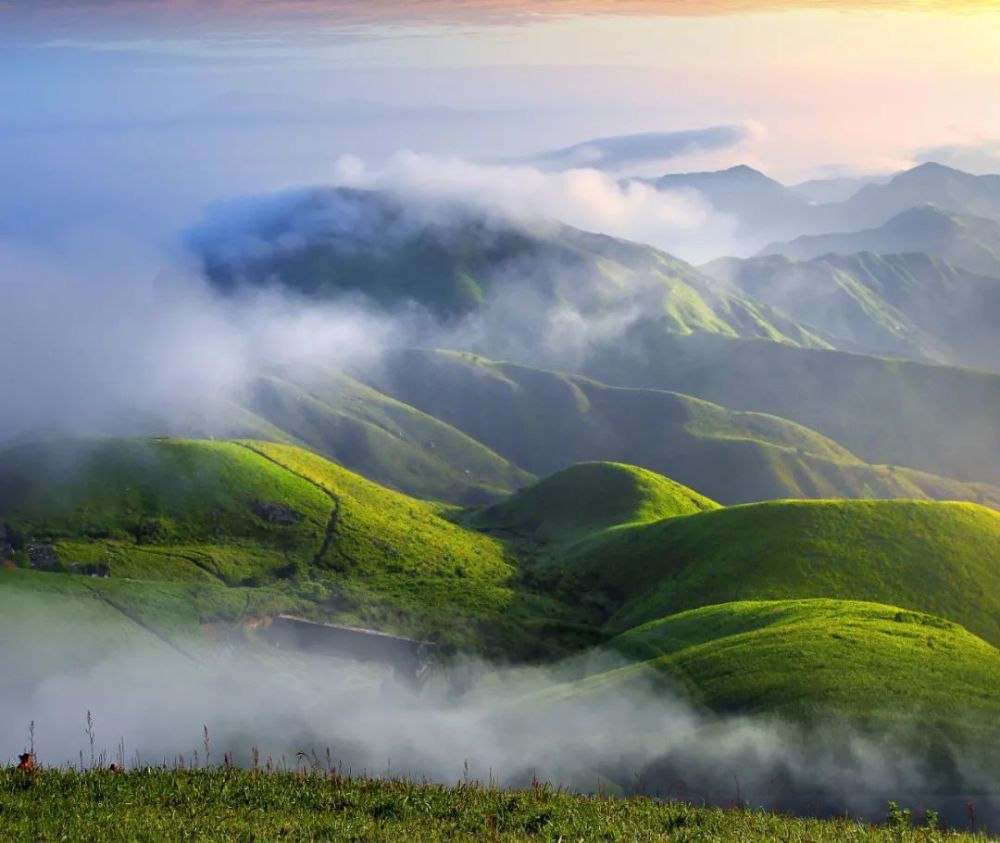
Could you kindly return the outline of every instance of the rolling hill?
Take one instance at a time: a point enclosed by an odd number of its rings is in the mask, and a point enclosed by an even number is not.
[[[721,259],[704,268],[723,284],[765,302],[832,339],[838,348],[1000,371],[1000,344],[996,340],[995,326],[1000,318],[1000,263],[996,264],[997,278],[976,275],[923,253],[877,255],[865,252],[801,260],[775,255],[744,260]]]
[[[798,348],[787,344],[731,339],[703,334],[684,337],[666,333],[653,324],[638,326],[627,342],[602,344],[577,370],[604,383],[675,391],[717,403],[731,409],[771,414],[807,427],[835,441],[867,463],[903,466],[972,483],[1000,484],[1000,452],[996,447],[1000,414],[1000,376],[985,372],[846,352]]]
[[[612,640],[610,647],[627,658],[632,665],[584,681],[588,692],[611,687],[621,692],[628,683],[649,678],[650,671],[688,691],[688,695],[712,711],[777,713],[796,720],[815,719],[831,711],[869,725],[901,728],[901,706],[928,741],[996,733],[1000,717],[1000,700],[992,691],[1000,682],[1000,650],[957,625],[935,617],[880,604],[851,601],[814,599],[724,603],[691,610],[641,625]]]
[[[718,504],[661,475],[633,466],[604,462],[576,464],[512,495],[509,499],[474,513],[469,524],[479,530],[491,533],[503,533],[542,542],[564,542],[573,537],[579,538],[601,528],[630,523],[642,523],[719,508]]]
[[[216,645],[241,638],[241,625],[282,611],[428,638],[448,647],[505,660],[546,660],[581,651],[650,621],[682,633],[638,631],[612,645],[644,664],[651,659],[635,642],[672,636],[688,642],[720,640],[715,658],[785,657],[787,648],[806,647],[831,615],[840,613],[842,633],[871,639],[856,651],[854,684],[884,689],[845,712],[876,714],[897,692],[879,682],[892,646],[915,642],[955,656],[951,674],[973,699],[999,639],[1000,514],[975,505],[907,502],[784,502],[724,508],[671,480],[626,465],[588,464],[571,468],[486,509],[463,510],[405,497],[296,447],[272,443],[163,440],[61,440],[0,451],[0,552],[0,628],[5,636],[51,612],[54,622],[20,650],[3,681],[13,688],[39,680],[41,666],[83,670],[92,659],[147,644],[202,661]],[[791,692],[764,670],[728,685],[694,660],[686,667],[692,697],[723,708],[809,712],[809,696]],[[878,601],[898,610],[822,604],[794,608],[802,620],[788,627],[784,610],[756,609],[723,637],[716,609],[693,619],[678,613],[735,601]],[[92,629],[100,648],[62,640],[78,619]],[[916,716],[937,691],[926,689],[900,708],[900,717]],[[827,683],[817,687],[813,708],[840,700]],[[966,652],[989,656],[972,670]],[[903,636],[895,643],[879,638],[887,629]],[[900,654],[909,674],[913,654]],[[979,643],[955,623],[986,639]]]
[[[603,592],[616,610],[608,622],[621,630],[664,616],[713,603],[801,598],[859,599],[901,606],[951,619],[996,645],[1000,643],[1000,513],[973,504],[902,501],[783,501],[732,507],[648,523],[608,528],[553,554],[551,573],[583,583],[583,590]]]

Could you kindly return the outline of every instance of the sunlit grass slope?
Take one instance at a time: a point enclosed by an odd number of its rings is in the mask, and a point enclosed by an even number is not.
[[[554,564],[607,593],[618,608],[611,624],[623,628],[699,606],[728,601],[818,597],[866,600],[898,605],[951,619],[993,643],[1000,643],[1000,513],[974,504],[900,501],[784,501],[733,507],[652,523],[611,528],[593,535],[559,557]]]
[[[504,533],[543,542],[559,542],[581,537],[595,530],[621,524],[656,521],[666,517],[689,514],[718,508],[718,504],[684,486],[656,473],[633,466],[604,462],[577,464],[516,493],[505,501],[476,513],[470,522],[479,529]]]
[[[292,610],[315,618],[361,624],[506,656],[546,652],[552,641],[536,636],[536,624],[572,625],[573,614],[548,597],[525,590],[516,575],[517,562],[499,540],[453,523],[458,512],[447,506],[417,500],[382,487],[296,447],[250,442],[160,440],[59,441],[23,446],[0,453],[0,517],[16,567],[38,562],[40,551],[54,572],[0,571],[4,579],[87,597],[94,596],[174,640],[204,622],[241,620],[277,610]]]
[[[1000,514],[976,505],[864,501],[783,502],[722,508],[695,492],[647,470],[619,464],[584,464],[564,471],[492,507],[471,511],[406,497],[294,446],[249,441],[79,440],[26,445],[0,453],[0,548],[13,556],[0,571],[0,623],[5,641],[48,614],[71,622],[42,624],[69,641],[65,647],[37,638],[18,651],[17,681],[27,682],[81,655],[70,630],[78,620],[111,649],[147,642],[194,658],[243,622],[284,611],[434,640],[445,646],[504,660],[549,659],[576,652],[647,622],[679,624],[633,631],[615,643],[632,658],[648,663],[650,648],[672,637],[690,647],[718,639],[728,662],[671,661],[671,676],[688,676],[688,689],[710,706],[806,710],[810,704],[850,707],[850,694],[817,684],[814,695],[779,684],[776,674],[796,671],[796,647],[809,654],[814,644],[781,636],[812,634],[841,612],[871,631],[866,640],[887,646],[890,633],[926,649],[929,688],[899,700],[901,717],[915,717],[949,681],[958,699],[992,683],[989,648],[978,672],[935,675],[937,660],[950,652],[957,672],[974,638],[953,625],[957,623],[995,645],[1000,639]],[[853,607],[816,604],[790,627],[789,614],[746,608],[735,622],[712,615],[669,618],[691,609],[736,601],[809,598],[871,601],[900,607],[904,621]],[[859,646],[825,653],[846,672],[844,689],[884,688],[859,708],[882,711],[894,685],[882,682],[893,651]],[[900,654],[900,673],[917,683],[915,651]],[[754,647],[774,641],[772,668]],[[820,639],[827,647],[847,648],[846,639]],[[919,613],[933,614],[952,622],[909,619]],[[774,637],[743,637],[759,629],[775,629]],[[23,569],[41,560],[52,572]],[[742,662],[745,678],[730,676]]]
[[[468,645],[480,645],[500,656],[506,647],[523,653],[525,647],[545,649],[544,640],[536,640],[534,625],[541,622],[563,622],[571,619],[569,612],[550,598],[521,589],[516,575],[517,563],[501,541],[453,523],[459,512],[450,506],[419,501],[385,489],[308,452],[286,446],[266,443],[247,443],[249,447],[323,489],[336,501],[336,517],[330,540],[317,557],[312,575],[330,590],[327,606],[348,605],[359,620],[393,629],[434,636]]]
[[[715,711],[768,712],[800,719],[832,712],[855,720],[903,724],[906,720],[954,733],[988,730],[1000,738],[1000,650],[953,623],[925,614],[873,603],[839,600],[793,600],[727,603],[691,610],[639,626],[614,639],[609,645],[635,664],[591,682],[627,681],[635,672],[651,668],[680,685],[694,699]]]
[[[470,505],[492,502],[536,479],[475,440],[442,421],[379,392],[338,372],[316,370],[308,373],[276,373],[256,379],[249,390],[244,403],[258,416],[283,434],[250,437],[300,444],[375,482],[418,497]]]

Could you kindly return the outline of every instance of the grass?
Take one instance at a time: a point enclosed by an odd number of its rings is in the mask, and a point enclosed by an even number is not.
[[[651,523],[610,528],[582,541],[551,563],[550,568],[605,592],[618,608],[610,623],[620,630],[699,606],[732,601],[819,597],[864,600],[901,606],[950,619],[994,644],[1000,644],[1000,513],[973,504],[906,501],[784,501],[732,507]]]
[[[31,685],[51,666],[88,660],[72,640],[74,623],[58,622],[64,616],[99,631],[109,650],[152,639],[194,658],[220,636],[242,635],[242,623],[281,612],[434,640],[447,652],[461,650],[501,661],[549,660],[570,655],[651,620],[661,623],[686,610],[736,601],[819,598],[871,601],[949,619],[994,645],[1000,640],[1000,514],[975,505],[907,502],[785,502],[723,508],[683,486],[645,470],[618,464],[585,464],[560,473],[494,507],[472,511],[406,497],[295,446],[250,441],[103,440],[27,446],[0,455],[0,518],[25,549],[42,540],[53,543],[64,566],[103,566],[106,577],[0,569],[0,617],[8,637],[39,623],[65,646],[33,640],[19,648],[18,682]],[[891,651],[878,650],[869,658],[859,649],[840,698],[821,685],[804,687],[804,698],[881,711],[899,699],[896,686],[881,681],[891,665]],[[757,672],[746,676],[760,698],[713,690],[714,675],[691,669],[688,691],[719,707],[796,708],[794,689]],[[903,676],[918,689],[898,707],[901,718],[923,710],[935,692],[909,655]],[[964,700],[993,678],[975,671],[951,678],[956,700]],[[746,657],[760,639],[728,637],[736,659]],[[782,657],[794,662],[797,642],[774,633]],[[927,657],[966,647],[957,631]]]
[[[573,466],[515,494],[505,501],[477,512],[469,522],[478,529],[532,538],[544,542],[567,542],[609,526],[633,523],[646,523],[673,516],[690,514],[718,508],[718,504],[659,474],[632,466],[613,463],[582,463]]]
[[[234,770],[143,770],[125,773],[42,770],[34,775],[0,769],[0,832],[5,840],[172,841],[336,840],[341,841],[565,841],[788,841],[792,843],[847,841],[914,843],[926,841],[987,841],[985,834],[932,831],[903,825],[871,826],[848,820],[808,820],[751,810],[704,808],[643,798],[622,799],[574,795],[541,784],[525,791],[504,791],[468,782],[449,787],[389,780],[348,778],[324,770],[290,773]]]
[[[248,428],[250,438],[283,441],[304,446],[380,484],[418,497],[471,505],[496,501],[515,489],[533,481],[535,477],[492,452],[487,447],[436,418],[382,394],[341,373],[321,370],[310,372],[278,372],[256,379],[245,402],[259,418],[266,419],[281,435],[258,435]]]
[[[606,383],[673,390],[715,402],[729,408],[770,414],[801,424],[833,440],[869,464],[902,466],[964,481],[1000,484],[1000,461],[992,444],[996,437],[995,419],[1000,417],[1000,376],[993,373],[829,350],[800,348],[784,343],[729,338],[706,334],[680,336],[647,325],[632,343],[620,342],[603,347],[586,365],[584,373]],[[717,500],[720,496],[705,488]]]
[[[16,539],[15,562],[26,566],[31,545],[45,542],[57,550],[61,571],[104,570],[109,577],[58,576],[63,590],[104,601],[112,614],[123,612],[174,642],[195,632],[202,623],[237,622],[279,610],[434,639],[445,645],[506,657],[547,652],[558,643],[537,635],[539,625],[574,629],[575,615],[554,600],[521,587],[516,560],[501,541],[455,524],[457,509],[414,499],[380,486],[307,451],[274,443],[165,440],[75,440],[23,446],[0,454],[0,520]],[[52,576],[24,571],[0,571],[0,582],[15,582],[23,588]]]
[[[878,604],[839,600],[789,600],[728,603],[691,610],[639,626],[614,639],[609,646],[635,664],[616,673],[619,683],[635,670],[653,669],[688,689],[692,697],[713,711],[778,714],[796,720],[829,712],[858,722],[903,728],[907,718],[927,736],[933,729],[957,737],[1000,738],[1000,701],[993,689],[1000,688],[1000,650],[956,625],[932,616]]]
[[[485,359],[474,354],[427,350],[407,350],[387,354],[381,367],[365,376],[373,387],[458,429],[511,463],[542,477],[579,462],[599,460],[634,464],[665,475],[723,504],[790,498],[899,498],[967,500],[1000,506],[1000,489],[986,484],[968,484],[919,471],[865,463],[840,444],[810,428],[767,413],[740,412],[680,393],[656,389],[612,387],[586,378]],[[949,441],[948,451],[964,448],[965,443]],[[986,430],[979,430],[978,441],[985,441]]]
[[[315,578],[330,587],[333,597],[359,609],[358,620],[392,630],[429,636],[468,647],[484,646],[489,653],[508,656],[539,645],[534,624],[544,620],[571,621],[571,613],[550,598],[518,589],[517,562],[501,541],[453,523],[459,512],[452,507],[415,500],[383,488],[306,451],[270,443],[250,443],[250,448],[314,483],[337,501],[337,521],[329,546],[317,558]]]

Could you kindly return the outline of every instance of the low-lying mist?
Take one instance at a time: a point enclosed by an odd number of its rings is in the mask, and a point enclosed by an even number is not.
[[[325,766],[326,749],[344,772],[454,782],[466,777],[505,786],[527,785],[534,778],[585,792],[637,793],[723,805],[741,804],[825,815],[844,813],[880,820],[890,798],[917,809],[938,808],[955,824],[965,823],[965,797],[974,799],[981,821],[997,821],[999,806],[988,771],[939,738],[931,748],[909,733],[863,733],[844,724],[798,726],[769,717],[707,716],[659,684],[637,678],[600,689],[565,691],[567,677],[619,667],[612,655],[596,653],[563,666],[512,669],[467,662],[440,669],[420,694],[394,682],[388,671],[325,657],[279,656],[238,648],[205,664],[153,651],[133,650],[130,656],[95,657],[93,668],[53,673],[33,687],[18,686],[8,658],[0,656],[3,683],[0,744],[8,757],[29,749],[31,723],[38,760],[52,765],[125,761],[127,766],[206,762],[205,729],[210,763],[219,764],[227,752],[238,764],[249,765],[255,748],[262,764],[294,769],[315,752]],[[92,717],[93,742],[88,736],[87,714]]]

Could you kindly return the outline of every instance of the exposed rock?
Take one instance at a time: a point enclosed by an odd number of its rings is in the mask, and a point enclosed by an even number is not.
[[[52,545],[44,544],[29,544],[27,550],[30,567],[34,570],[48,572],[57,572],[63,569],[60,557]]]
[[[253,502],[251,509],[255,515],[270,524],[288,526],[300,522],[304,516],[296,510],[283,504],[271,502]]]

